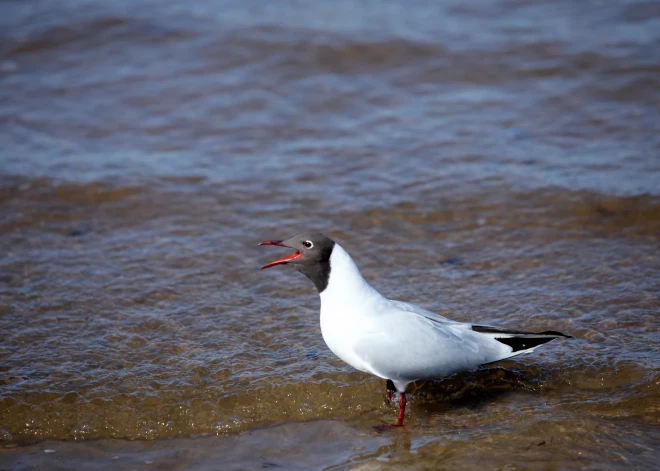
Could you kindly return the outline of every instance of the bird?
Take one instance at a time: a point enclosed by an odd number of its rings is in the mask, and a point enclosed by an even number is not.
[[[320,325],[323,338],[330,350],[339,358],[356,369],[386,379],[386,397],[391,400],[395,392],[399,394],[399,408],[396,426],[403,426],[407,401],[406,388],[410,383],[420,380],[438,379],[521,354],[530,352],[540,345],[555,339],[572,337],[556,331],[528,332],[455,321],[413,304],[386,298],[365,280],[348,252],[328,236],[318,232],[305,232],[284,240],[265,240],[258,245],[292,248],[295,252],[264,265],[261,270],[286,264],[308,277],[319,292],[321,304],[320,313]]]

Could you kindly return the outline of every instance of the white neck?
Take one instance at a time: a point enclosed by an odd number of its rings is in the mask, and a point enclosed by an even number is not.
[[[371,371],[369,366],[360,355],[355,352],[355,347],[360,341],[360,336],[374,328],[374,315],[381,311],[379,305],[388,301],[382,296],[363,279],[356,265],[346,251],[336,243],[330,258],[330,274],[327,287],[320,294],[321,299],[320,322],[321,331],[324,339],[330,350],[345,362],[362,371]]]
[[[373,300],[378,300],[384,297],[365,281],[356,265],[350,256],[339,244],[335,244],[330,259],[330,265],[331,269],[327,288],[320,294],[322,307],[329,304],[335,305],[353,303],[358,300],[364,301]]]

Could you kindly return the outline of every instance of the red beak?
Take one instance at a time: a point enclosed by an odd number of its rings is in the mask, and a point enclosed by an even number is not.
[[[281,258],[269,263],[261,268],[262,270],[268,268],[281,264],[286,264],[292,260],[302,257],[301,252],[297,251],[290,255]],[[269,240],[260,243],[259,245],[270,245],[284,247],[288,247],[281,242],[283,241],[277,241]]]

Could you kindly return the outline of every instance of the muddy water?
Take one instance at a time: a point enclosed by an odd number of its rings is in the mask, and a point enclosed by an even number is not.
[[[0,459],[12,467],[131,469],[146,462],[162,469],[342,468],[375,469],[656,469],[660,451],[660,8],[653,2],[447,2],[432,7],[422,2],[349,3],[161,1],[160,2],[3,2],[0,32]],[[352,253],[366,278],[388,297],[411,301],[459,320],[534,330],[560,330],[576,339],[552,342],[531,355],[413,388],[405,430],[375,430],[395,419],[396,407],[385,402],[383,381],[355,371],[334,358],[322,341],[318,323],[319,298],[309,280],[289,269],[257,270],[280,253],[255,244],[263,239],[283,238],[311,227],[329,233]]]

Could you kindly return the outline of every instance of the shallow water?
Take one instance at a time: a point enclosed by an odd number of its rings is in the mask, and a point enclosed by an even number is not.
[[[423,2],[347,3],[163,1],[75,2],[3,2],[0,26],[0,440],[12,468],[60,455],[62,468],[87,465],[129,467],[135,462],[105,462],[116,448],[129,447],[136,463],[153,448],[163,469],[189,468],[330,467],[368,469],[529,469],[654,469],[660,454],[660,8],[653,2],[448,2],[432,8]],[[287,268],[258,271],[281,252],[256,245],[260,240],[284,238],[312,227],[329,234],[351,253],[368,280],[388,297],[411,301],[459,320],[522,329],[563,331],[576,339],[552,342],[529,355],[412,389],[404,431],[374,429],[395,420],[396,406],[384,402],[384,381],[355,371],[334,357],[323,343],[318,324],[318,296],[307,279]],[[209,440],[221,453],[185,454],[184,450],[203,450]],[[127,444],[123,438],[154,441]],[[299,450],[286,441],[305,441]]]

